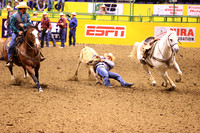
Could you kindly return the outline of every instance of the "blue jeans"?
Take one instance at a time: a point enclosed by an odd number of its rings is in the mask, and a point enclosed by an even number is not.
[[[28,0],[28,5],[31,9],[32,11],[34,6],[35,0],[29,1],[31,0]]]
[[[109,78],[112,78],[118,81],[122,86],[126,86],[127,84],[122,78],[119,74],[111,72],[107,70],[103,67],[97,67],[96,72],[96,73],[104,79],[104,85],[107,86],[111,86]]]
[[[10,44],[8,51],[8,60],[10,58],[12,54],[15,47],[16,39],[18,35],[17,33],[12,33],[12,36]]]
[[[49,11],[50,11],[53,4],[53,0],[47,0],[48,10]]]
[[[60,29],[59,33],[61,41],[61,47],[64,47],[65,45],[65,41],[66,29]]]
[[[56,46],[56,42],[54,37],[53,36],[51,31],[49,31],[49,37],[53,42],[53,46]]]
[[[56,46],[56,42],[54,37],[53,36],[51,31],[49,31],[49,37],[53,43],[53,46]],[[45,36],[45,40],[47,40],[47,36]]]
[[[70,30],[69,33],[69,45],[72,45],[72,40],[71,39],[73,36],[73,44],[75,47],[76,41],[76,36],[75,38],[76,33],[75,35],[76,31],[76,29],[72,29],[74,30]]]
[[[44,47],[44,39],[46,36],[46,47],[49,47],[49,32],[46,33],[46,30],[48,29],[44,29],[42,30],[41,43],[41,47]]]
[[[58,1],[58,10],[59,12],[61,7],[60,6],[61,1],[62,1],[62,12],[64,9],[64,4],[65,0],[59,0]]]
[[[10,29],[10,24],[8,24],[7,27],[7,37],[11,37],[12,36],[11,27]]]

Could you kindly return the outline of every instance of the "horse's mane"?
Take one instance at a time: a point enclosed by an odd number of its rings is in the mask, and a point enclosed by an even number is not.
[[[167,33],[163,36],[167,37],[171,34],[177,34],[175,33],[177,32],[171,30],[167,31]]]

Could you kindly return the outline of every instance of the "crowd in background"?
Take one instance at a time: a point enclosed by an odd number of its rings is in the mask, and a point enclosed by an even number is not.
[[[32,10],[34,9],[38,11],[45,11],[43,10],[47,8],[48,11],[51,11],[53,8],[53,4],[55,0],[28,0],[27,4],[30,8]],[[22,0],[0,0],[0,8],[2,9],[6,9],[7,4],[8,5],[12,8],[14,9],[12,10],[18,10],[15,8],[19,3],[20,2],[24,1]],[[58,0],[58,2],[55,7],[56,7],[57,11],[64,11],[64,4],[65,0]]]

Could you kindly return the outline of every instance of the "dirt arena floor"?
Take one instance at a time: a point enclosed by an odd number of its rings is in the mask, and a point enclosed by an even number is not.
[[[16,66],[14,68],[14,73],[17,79],[17,85],[13,85],[9,71],[5,66],[5,62],[1,61],[0,66],[0,132],[37,132],[41,133],[46,132],[67,132],[71,133],[75,132],[79,133],[92,132],[90,133],[109,132],[119,133],[144,132],[148,133],[163,132],[196,133],[200,132],[200,53],[198,48],[181,48],[179,53],[184,56],[177,56],[177,61],[183,73],[183,79],[181,83],[176,83],[177,87],[176,91],[166,91],[166,88],[161,86],[162,80],[158,74],[153,68],[152,72],[158,82],[156,87],[151,86],[148,76],[139,64],[127,57],[132,50],[132,46],[100,45],[87,45],[93,48],[101,55],[107,52],[111,52],[116,56],[115,67],[112,71],[118,73],[128,82],[133,82],[136,84],[131,88],[122,88],[119,83],[113,80],[110,81],[114,87],[108,89],[102,85],[95,85],[95,81],[93,77],[88,78],[88,72],[85,66],[81,65],[78,75],[80,81],[72,81],[70,80],[74,75],[80,51],[84,46],[79,44],[75,47],[67,47],[62,49],[52,47],[43,49],[43,53],[48,59],[41,63],[40,74],[40,79],[44,92],[39,93],[32,80],[29,75],[28,79],[23,79],[23,69]],[[169,70],[169,75],[174,81],[177,75],[174,70]]]

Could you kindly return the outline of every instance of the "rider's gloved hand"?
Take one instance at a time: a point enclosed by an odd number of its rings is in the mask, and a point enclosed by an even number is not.
[[[19,35],[23,35],[23,31],[19,31]]]

